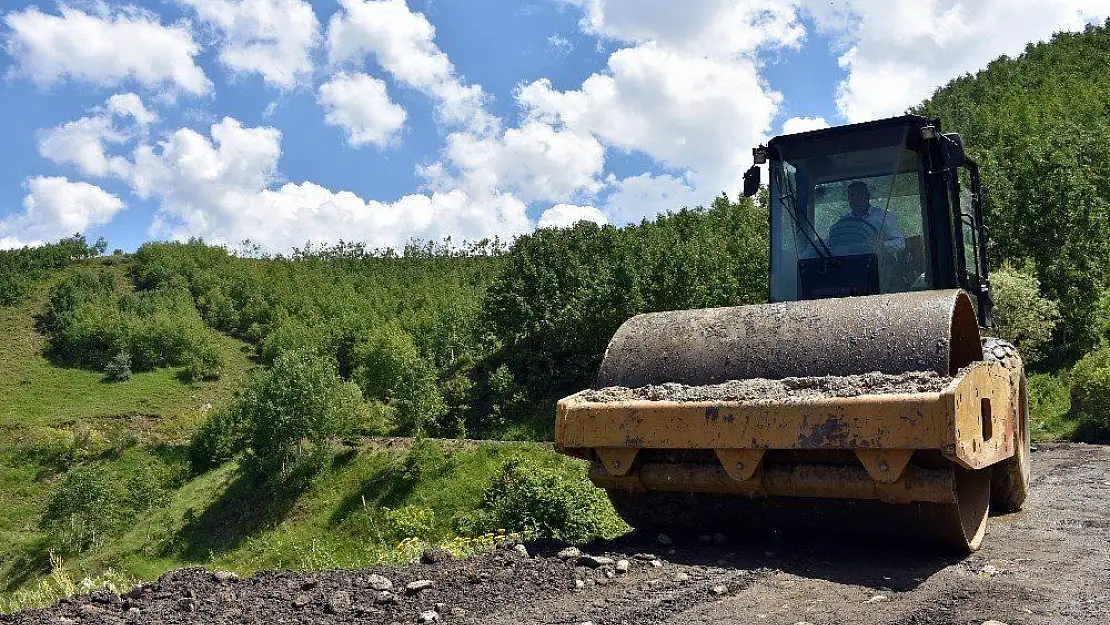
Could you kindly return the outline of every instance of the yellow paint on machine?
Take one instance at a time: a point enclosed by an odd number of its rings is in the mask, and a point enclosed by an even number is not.
[[[933,450],[967,469],[982,469],[1014,455],[1015,412],[1012,373],[1000,364],[983,362],[967,367],[941,392],[721,402],[626,401],[622,402],[588,402],[578,393],[557,403],[556,450],[595,461],[591,476],[599,486],[644,490],[690,490],[763,496],[841,497],[882,499],[888,501],[936,501],[947,496],[941,478],[914,468],[908,463],[915,452]],[[762,467],[766,451],[787,450],[800,454],[830,450],[854,452],[860,464],[842,469],[835,479],[827,472]],[[640,450],[707,450],[715,453],[717,464],[653,466],[635,462]]]

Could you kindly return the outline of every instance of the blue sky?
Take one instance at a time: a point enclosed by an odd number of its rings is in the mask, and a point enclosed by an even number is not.
[[[943,0],[923,7],[910,0],[795,0],[770,9],[749,0],[676,3],[659,0],[192,0],[80,1],[8,0],[0,12],[0,127],[6,148],[0,151],[0,248],[44,242],[78,230],[130,251],[146,240],[196,236],[233,245],[247,237],[277,252],[313,241],[362,240],[374,245],[402,245],[409,237],[471,239],[489,236],[509,238],[539,226],[565,225],[581,219],[621,224],[736,192],[753,145],[773,134],[898,114],[950,79],[1059,31],[1107,18],[1105,0]]]

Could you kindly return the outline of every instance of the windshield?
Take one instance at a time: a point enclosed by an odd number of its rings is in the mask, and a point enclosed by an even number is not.
[[[846,136],[776,141],[770,164],[771,217],[772,221],[771,299],[778,301],[909,291],[929,288],[922,175],[919,154],[914,148],[918,136],[907,127],[886,127]]]

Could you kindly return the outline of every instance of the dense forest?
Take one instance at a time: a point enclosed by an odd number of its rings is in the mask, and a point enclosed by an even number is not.
[[[534,437],[549,428],[551,399],[589,384],[609,337],[626,318],[641,311],[760,302],[766,295],[764,212],[748,199],[735,203],[721,196],[707,209],[684,210],[622,229],[585,223],[569,229],[547,229],[519,238],[508,251],[489,241],[463,248],[415,244],[400,253],[348,244],[299,250],[290,257],[242,258],[202,242],[145,244],[129,260],[133,292],[120,289],[108,268],[73,271],[52,287],[40,321],[52,358],[63,364],[106,370],[113,379],[124,381],[133,370],[180,366],[187,382],[219,377],[220,354],[202,330],[203,325],[250,343],[261,365],[272,366],[282,355],[300,351],[329,362],[338,378],[354,383],[374,408],[364,432],[458,436],[496,436],[514,428],[535,425]]]
[[[1102,26],[1089,26],[1084,33],[1059,33],[1049,43],[1031,44],[1019,58],[1000,57],[982,71],[952,80],[914,111],[940,117],[946,130],[961,132],[971,154],[982,166],[988,201],[986,219],[991,229],[991,263],[1026,268],[1038,278],[1044,294],[1058,304],[1062,317],[1054,336],[1055,355],[1065,363],[1107,339],[1105,320],[1105,293],[1110,280],[1110,35],[1110,22]]]

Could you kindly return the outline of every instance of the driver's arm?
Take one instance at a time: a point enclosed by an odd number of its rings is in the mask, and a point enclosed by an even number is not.
[[[898,216],[887,210],[884,220],[883,229],[884,247],[894,250],[903,250],[905,247],[905,240],[902,232],[900,228]]]

